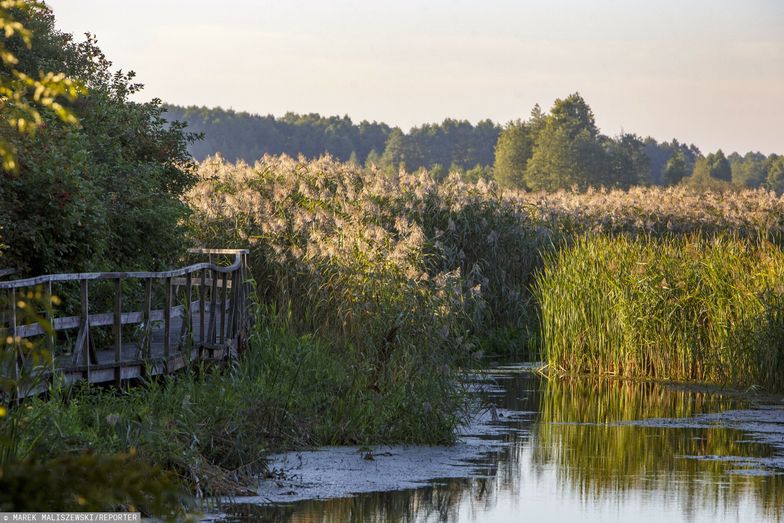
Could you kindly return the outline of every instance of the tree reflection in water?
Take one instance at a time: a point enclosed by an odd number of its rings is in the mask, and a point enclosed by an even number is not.
[[[775,456],[773,446],[753,441],[746,433],[706,422],[692,423],[687,421],[702,414],[739,408],[739,400],[713,392],[680,389],[657,383],[588,378],[548,380],[534,374],[504,374],[493,377],[499,386],[485,394],[485,401],[495,403],[499,408],[538,413],[528,418],[501,421],[509,430],[500,435],[508,444],[477,463],[474,478],[439,480],[420,489],[364,494],[349,498],[307,501],[275,506],[233,505],[225,508],[229,519],[302,522],[391,521],[480,521],[491,516],[497,505],[519,497],[521,503],[530,503],[530,490],[539,492],[534,502],[558,505],[567,500],[578,500],[584,507],[609,501],[621,504],[631,496],[641,496],[649,506],[677,506],[686,520],[707,514],[738,516],[736,512],[750,500],[757,514],[772,520],[784,520],[784,480],[783,476],[730,473],[750,466],[752,471],[760,472],[760,464],[744,465],[744,460]]]

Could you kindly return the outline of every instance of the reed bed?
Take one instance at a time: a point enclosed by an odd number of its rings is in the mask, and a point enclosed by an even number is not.
[[[538,275],[536,293],[540,307],[543,350],[552,370],[570,373],[594,373],[740,385],[759,385],[774,391],[784,388],[784,255],[774,244],[723,236],[710,239],[698,236],[670,237],[662,239],[597,236],[585,236],[577,239],[571,247],[546,255],[545,270]]]
[[[503,198],[492,183],[467,184],[454,175],[437,184],[426,172],[392,177],[326,158],[310,162],[284,157],[267,157],[250,166],[242,163],[230,164],[213,157],[200,166],[200,182],[189,196],[199,242],[209,244],[233,230],[236,244],[253,244],[254,276],[266,302],[273,302],[293,326],[304,332],[314,332],[338,346],[354,345],[373,354],[391,337],[397,346],[407,344],[428,348],[434,355],[444,351],[463,358],[476,352],[475,337],[503,325],[522,331],[533,324],[529,288],[532,275],[540,260],[538,251],[549,239],[549,230],[537,227],[528,208]]]
[[[210,246],[232,232],[236,245],[253,245],[254,274],[262,297],[299,333],[312,333],[337,351],[356,350],[379,369],[387,366],[391,355],[417,360],[431,371],[475,361],[485,349],[535,356],[539,348],[555,370],[763,385],[774,390],[784,388],[779,369],[781,257],[778,246],[784,241],[784,199],[763,190],[697,193],[685,187],[543,193],[500,190],[491,182],[466,183],[455,175],[436,183],[425,171],[390,176],[325,157],[317,161],[267,156],[252,165],[211,158],[200,164],[200,181],[189,195],[195,241]]]
[[[627,190],[590,189],[581,193],[563,190],[550,193],[539,192],[533,193],[513,191],[506,194],[506,198],[530,209],[534,217],[548,227],[567,233],[621,234],[663,237],[696,234],[711,236],[731,234],[753,239],[761,238],[780,243],[784,237],[784,199],[773,192],[762,189],[718,192],[700,192],[685,186],[665,187],[634,187]]]

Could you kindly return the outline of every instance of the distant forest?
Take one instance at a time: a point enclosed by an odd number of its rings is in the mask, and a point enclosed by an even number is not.
[[[494,161],[494,149],[502,128],[489,120],[480,121],[476,126],[465,120],[446,119],[440,124],[427,124],[404,133],[400,129],[384,123],[362,121],[356,124],[348,117],[288,113],[278,118],[271,115],[264,116],[217,108],[168,106],[167,119],[187,122],[189,131],[205,134],[203,139],[190,145],[191,154],[199,161],[218,152],[229,161],[243,160],[252,163],[265,154],[285,154],[295,157],[301,154],[310,159],[329,154],[342,161],[352,161],[364,165],[369,161],[379,165],[385,162],[397,164],[404,163],[407,169],[433,168],[438,165],[466,169],[476,166],[491,166]]]
[[[189,144],[189,152],[199,161],[216,153],[233,162],[241,159],[251,164],[265,154],[299,156],[311,159],[328,154],[340,160],[393,172],[401,168],[411,171],[427,168],[437,179],[456,171],[469,180],[493,178],[503,186],[535,190],[599,187],[625,188],[636,185],[667,185],[687,184],[700,188],[768,188],[784,193],[784,157],[753,152],[727,155],[721,150],[704,155],[695,145],[672,140],[663,142],[630,134],[609,137],[599,132],[591,109],[578,92],[556,101],[548,114],[536,105],[527,120],[512,121],[503,126],[486,119],[475,124],[465,120],[446,119],[439,124],[423,124],[406,132],[385,123],[362,121],[356,124],[348,117],[287,113],[281,117],[259,115],[219,108],[166,106],[168,120],[185,122],[189,131],[203,134],[203,139]]]

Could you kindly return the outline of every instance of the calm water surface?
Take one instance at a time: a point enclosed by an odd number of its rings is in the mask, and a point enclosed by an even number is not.
[[[589,379],[547,380],[527,372],[503,372],[482,378],[484,405],[495,404],[498,415],[486,408],[482,421],[469,429],[458,449],[428,448],[373,448],[376,455],[369,461],[366,449],[329,449],[314,453],[293,453],[278,459],[281,469],[293,478],[293,482],[262,483],[259,498],[244,499],[223,507],[225,521],[337,522],[350,521],[471,521],[483,522],[534,521],[664,521],[669,522],[784,521],[784,404],[778,401],[750,402],[712,392],[647,383]],[[388,491],[348,494],[374,487],[353,487],[358,477]],[[451,464],[422,479],[434,462]],[[333,499],[284,501],[317,495]],[[319,461],[342,453],[343,459]],[[317,479],[308,483],[308,467]],[[340,483],[346,481],[348,492],[341,492]],[[319,483],[333,488],[319,491]]]

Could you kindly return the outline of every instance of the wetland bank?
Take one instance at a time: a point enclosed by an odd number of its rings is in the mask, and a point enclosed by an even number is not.
[[[271,474],[257,485],[257,496],[235,498],[209,519],[219,521],[511,521],[533,517],[548,521],[662,521],[780,521],[784,515],[782,504],[784,493],[784,408],[780,397],[764,397],[706,387],[698,388],[651,382],[588,377],[551,379],[516,366],[493,370],[472,379],[485,405],[495,404],[495,417],[486,409],[462,431],[452,447],[404,446],[329,447],[270,456]]]

